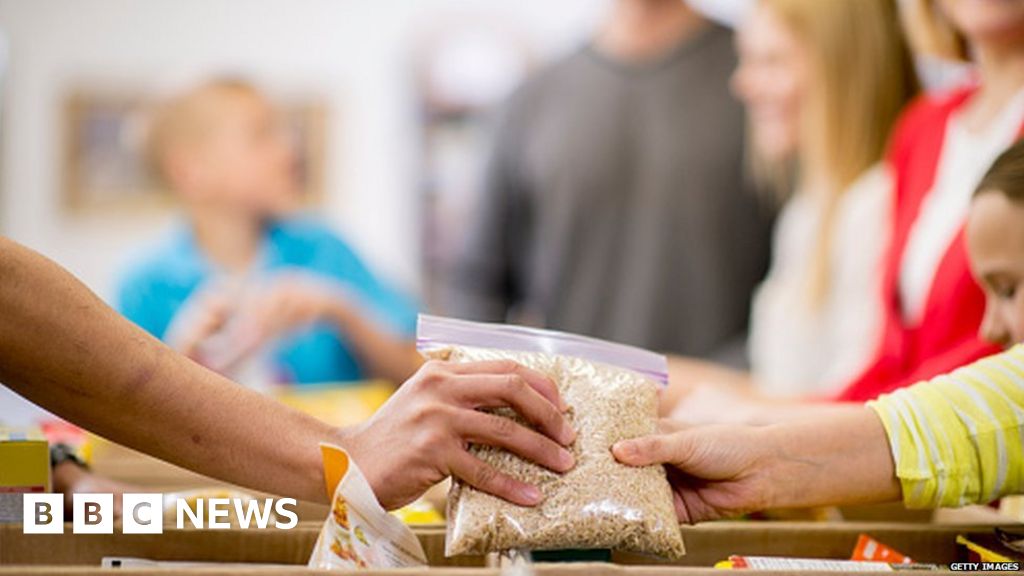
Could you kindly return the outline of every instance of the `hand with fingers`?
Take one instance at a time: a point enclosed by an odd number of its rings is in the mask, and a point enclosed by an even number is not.
[[[268,342],[292,332],[306,328],[310,325],[328,320],[333,310],[343,306],[347,310],[355,310],[341,284],[311,273],[293,270],[279,273],[265,280],[265,285],[261,286],[246,303],[242,316],[246,331],[251,331],[260,342]]]
[[[502,448],[557,472],[566,472],[576,464],[567,447],[575,441],[575,431],[564,416],[567,407],[561,399],[555,384],[544,375],[510,361],[493,361],[461,364],[431,361],[418,370],[372,418],[362,425],[346,431],[346,447],[364,473],[384,507],[391,509],[407,504],[447,476],[454,476],[481,490],[521,505],[532,506],[541,502],[543,496],[537,488],[511,478],[476,458],[468,450],[470,444],[484,444]],[[536,431],[479,409],[511,407],[534,427]]]
[[[248,288],[235,282],[216,280],[202,287],[191,296],[175,317],[167,332],[166,341],[176,350],[209,368],[222,373],[228,373],[267,344],[280,337],[328,319],[331,312],[343,308],[347,311],[354,309],[347,302],[342,288],[329,281],[307,273],[288,271],[264,279],[262,285]]]
[[[664,464],[673,489],[676,512],[681,521],[693,523],[773,508],[789,508],[882,502],[900,499],[901,490],[885,429],[874,411],[861,405],[850,404],[820,408],[818,415],[769,426],[741,426],[725,425],[689,427],[664,419],[659,434],[620,442],[613,447],[613,454],[622,463],[635,466]]]
[[[190,297],[175,316],[167,330],[164,338],[167,344],[182,354],[203,364],[207,364],[202,356],[202,348],[212,337],[223,329],[234,312],[235,305],[229,292],[217,284],[202,287]]]
[[[767,460],[760,449],[759,439],[760,429],[751,427],[717,426],[691,427],[665,420],[661,422],[662,434],[620,442],[613,446],[613,454],[622,463],[635,466],[664,464],[672,487],[676,512],[680,521],[690,523],[736,516],[763,509],[769,505],[771,487],[767,478]]]

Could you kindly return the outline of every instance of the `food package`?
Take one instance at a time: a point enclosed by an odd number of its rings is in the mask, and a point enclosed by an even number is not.
[[[715,568],[720,569],[760,571],[768,571],[780,573],[791,573],[811,571],[816,572],[840,572],[844,573],[865,572],[891,572],[895,570],[894,565],[883,562],[868,561],[834,560],[830,559],[753,556],[743,556],[735,555],[730,556],[729,560],[716,564]],[[923,570],[932,570],[937,568],[931,565],[921,565],[916,569]]]
[[[511,359],[551,377],[569,408],[568,417],[578,432],[572,450],[577,466],[562,475],[490,446],[471,446],[471,453],[498,470],[540,488],[545,498],[537,507],[521,507],[475,489],[456,480],[449,495],[446,552],[449,556],[514,550],[619,549],[676,559],[685,553],[671,491],[663,466],[631,467],[616,462],[610,449],[618,441],[656,432],[658,392],[667,382],[666,358],[644,350],[573,335],[514,326],[481,324],[421,315],[418,326],[417,345],[424,357],[458,363],[502,359]],[[527,426],[524,420],[507,407],[490,410]]]
[[[23,494],[50,492],[51,476],[49,444],[40,430],[33,428],[21,429],[0,427],[0,523],[20,523],[23,519]]]
[[[362,473],[344,450],[335,446],[323,444],[321,448],[328,494],[332,494],[330,512],[320,532],[308,565],[316,569],[356,570],[372,568],[424,567],[427,563],[426,556],[417,537],[401,520],[383,509]]]
[[[884,544],[866,534],[860,534],[853,553],[850,559],[854,561],[875,561],[884,562],[892,564],[910,564],[914,562],[911,558]]]

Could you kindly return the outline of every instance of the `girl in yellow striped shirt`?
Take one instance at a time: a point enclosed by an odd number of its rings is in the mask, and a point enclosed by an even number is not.
[[[764,427],[722,426],[668,430],[661,434],[620,443],[613,448],[617,459],[631,465],[666,464],[675,489],[676,510],[681,520],[695,522],[764,509],[875,502],[902,498],[908,507],[937,507],[989,502],[1007,494],[1024,492],[1024,190],[1024,145],[1021,141],[999,157],[982,180],[971,206],[966,238],[973,274],[986,290],[986,315],[981,331],[986,338],[1013,348],[946,375],[881,397],[867,405],[833,409],[819,417]]]

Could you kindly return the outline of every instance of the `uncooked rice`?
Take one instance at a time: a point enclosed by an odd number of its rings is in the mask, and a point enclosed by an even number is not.
[[[568,356],[457,346],[429,352],[428,356],[460,363],[508,358],[552,377],[570,408],[569,416],[578,434],[572,449],[577,466],[563,475],[524,460],[504,450],[485,446],[472,446],[471,451],[483,461],[520,480],[539,486],[545,500],[535,508],[517,506],[461,483],[455,482],[449,494],[447,556],[516,550],[591,549],[618,549],[676,559],[685,553],[679,525],[675,515],[671,491],[663,466],[629,467],[616,462],[610,449],[616,442],[653,433],[656,429],[658,385],[635,372]],[[493,412],[523,422],[521,418],[509,409],[500,409]]]

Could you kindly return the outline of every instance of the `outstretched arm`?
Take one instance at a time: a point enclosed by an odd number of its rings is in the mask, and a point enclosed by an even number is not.
[[[339,300],[328,305],[327,314],[352,343],[359,357],[368,365],[370,373],[397,383],[404,381],[423,363],[412,340],[399,337],[382,328],[362,314],[352,308],[347,301]]]
[[[350,429],[338,429],[231,382],[176,353],[118,315],[65,270],[36,253],[0,237],[0,382],[40,405],[107,438],[216,478],[263,491],[317,501],[326,500],[318,442],[336,442],[349,450],[385,506],[394,507],[406,503],[451,473],[475,486],[524,505],[540,501],[536,490],[486,467],[464,449],[470,441],[504,447],[555,470],[563,471],[574,465],[570,454],[558,445],[572,443],[574,434],[559,410],[565,410],[553,382],[538,374],[511,363],[485,363],[455,367],[433,363],[420,370],[369,423]],[[475,410],[480,406],[511,405],[542,433],[518,426],[512,430]]]
[[[906,507],[929,508],[989,502],[1007,494],[1024,492],[1024,446],[1019,442],[1024,426],[1024,344],[952,372],[881,397],[866,405],[805,406],[808,419],[758,428],[721,426],[684,428],[666,422],[676,430],[620,443],[613,448],[617,459],[631,465],[665,464],[675,491],[677,511],[681,519],[693,522],[764,509],[875,502],[902,498]]]
[[[657,435],[619,443],[614,448],[614,455],[624,463],[633,465],[666,464],[675,494],[676,511],[681,521],[696,522],[739,515],[764,509],[805,507],[833,504],[851,504],[894,500],[900,498],[900,486],[895,475],[885,431],[874,411],[861,407],[849,407],[841,413],[833,413],[830,417],[762,427],[720,426],[680,428]]]
[[[324,492],[318,442],[342,440],[338,430],[233,383],[180,356],[115,313],[72,276],[51,261],[8,240],[0,239],[0,375],[0,381],[34,402],[105,437],[169,461],[233,483],[310,500],[323,500]]]

